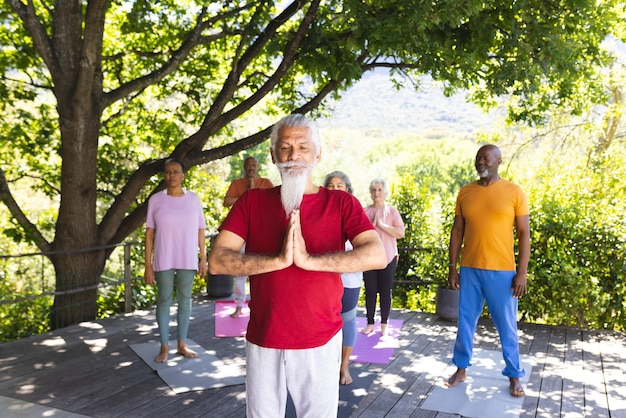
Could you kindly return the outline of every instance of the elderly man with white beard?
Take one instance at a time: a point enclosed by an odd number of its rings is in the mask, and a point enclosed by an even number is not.
[[[212,274],[248,275],[250,279],[250,317],[246,337],[246,378],[247,418],[284,416],[289,392],[299,417],[333,418],[337,417],[342,336],[341,301],[343,289],[340,273],[379,269],[387,265],[381,241],[358,200],[348,193],[314,185],[311,179],[312,171],[322,155],[318,131],[313,122],[299,114],[292,114],[280,120],[274,127],[271,137],[271,157],[281,173],[282,185],[271,189],[250,189],[239,198],[222,224],[209,255],[209,268]],[[354,249],[346,253],[345,240],[350,239]],[[246,254],[238,253],[246,241]]]

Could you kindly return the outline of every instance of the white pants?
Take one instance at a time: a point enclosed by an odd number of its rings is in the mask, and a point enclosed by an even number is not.
[[[247,276],[237,276],[235,279],[234,295],[234,299],[237,307],[243,308],[246,300],[246,280]],[[246,243],[245,245],[245,241],[240,251],[241,255],[245,253]]]
[[[234,298],[237,307],[243,308],[246,300],[246,282],[247,276],[235,276]]]
[[[266,348],[246,342],[246,378],[247,418],[284,418],[286,409],[287,393],[291,395],[298,418],[337,418],[339,394],[339,374],[341,358],[342,333],[338,332],[329,342],[322,346],[310,349],[286,350]]]

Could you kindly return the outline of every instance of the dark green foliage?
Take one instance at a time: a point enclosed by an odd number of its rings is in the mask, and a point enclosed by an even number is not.
[[[7,342],[49,331],[48,319],[53,300],[52,297],[40,297],[11,304],[6,304],[0,305],[0,343]],[[5,294],[0,292],[0,296]]]
[[[422,280],[430,278],[432,273],[423,269],[424,265],[421,261],[425,258],[429,259],[430,248],[426,248],[429,243],[428,213],[432,205],[432,196],[426,187],[418,185],[411,176],[403,176],[395,185],[391,201],[391,205],[396,207],[402,216],[405,227],[405,238],[398,240],[398,246],[401,250],[396,273],[396,280]]]
[[[626,330],[626,222],[624,215],[626,190],[623,184],[624,162],[616,159],[595,160],[587,166],[571,167],[568,171],[547,179],[548,187],[533,189],[531,197],[531,235],[532,249],[529,270],[530,293],[519,302],[523,320],[527,320],[589,328]],[[566,189],[564,183],[574,181]],[[615,181],[621,174],[622,182]],[[585,178],[578,177],[584,171]]]

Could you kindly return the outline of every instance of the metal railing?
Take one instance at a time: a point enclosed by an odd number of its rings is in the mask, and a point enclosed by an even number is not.
[[[131,301],[132,295],[131,282],[139,278],[132,277],[131,268],[131,246],[139,244],[138,240],[122,243],[83,249],[66,251],[44,252],[13,255],[0,255],[0,259],[5,261],[20,258],[29,258],[40,257],[49,263],[48,256],[56,254],[97,251],[120,247],[124,247],[123,258],[123,278],[111,280],[105,276],[101,276],[99,284],[78,287],[66,290],[44,290],[48,287],[54,286],[50,283],[45,283],[42,277],[42,290],[37,293],[29,294],[7,300],[0,300],[0,305],[14,304],[43,297],[67,295],[97,289],[101,289],[118,285],[123,283],[125,287],[125,297],[124,312],[132,312],[132,305]],[[46,275],[46,269],[43,267],[44,261],[42,261],[42,276]],[[53,276],[48,270],[48,275]],[[49,269],[53,270],[50,265]]]
[[[69,252],[84,252],[123,247],[123,254],[121,263],[122,274],[122,278],[110,277],[102,275],[98,284],[78,287],[66,290],[44,290],[48,287],[53,287],[52,283],[44,283],[43,276],[55,277],[43,267],[44,261],[42,261],[41,273],[42,277],[42,289],[40,292],[12,298],[7,300],[0,300],[0,305],[14,304],[44,297],[54,297],[64,295],[79,293],[85,291],[97,289],[104,289],[122,284],[124,285],[124,313],[132,312],[133,308],[132,299],[132,282],[143,278],[132,275],[131,260],[131,250],[132,246],[142,244],[138,241],[130,241],[121,243],[98,247],[68,251]],[[431,277],[414,277],[410,279],[404,278],[396,278],[394,283],[402,285],[427,285],[432,284],[436,281]],[[46,253],[43,252],[12,255],[0,255],[0,261],[21,258],[28,258],[41,257],[49,262],[46,257],[52,254],[59,254],[64,252],[57,251]],[[399,247],[398,249],[401,254],[408,254],[414,252],[431,252],[438,249],[425,247]],[[215,237],[215,233],[207,234],[207,243],[211,243],[211,239]],[[111,256],[107,262],[111,261]]]

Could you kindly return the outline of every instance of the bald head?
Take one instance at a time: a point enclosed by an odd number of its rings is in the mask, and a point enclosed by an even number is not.
[[[475,161],[475,167],[480,178],[489,180],[499,178],[498,173],[498,169],[501,162],[502,162],[500,149],[496,146],[491,144],[481,146],[477,153]]]
[[[244,176],[247,178],[254,178],[257,176],[258,166],[258,160],[254,157],[250,156],[252,157],[247,157],[244,161]]]
[[[482,150],[482,152],[486,152],[495,153],[492,155],[496,155],[498,159],[501,159],[501,152],[499,148],[495,145],[491,144],[487,144],[485,145],[484,145],[478,150],[477,155],[481,153]]]

